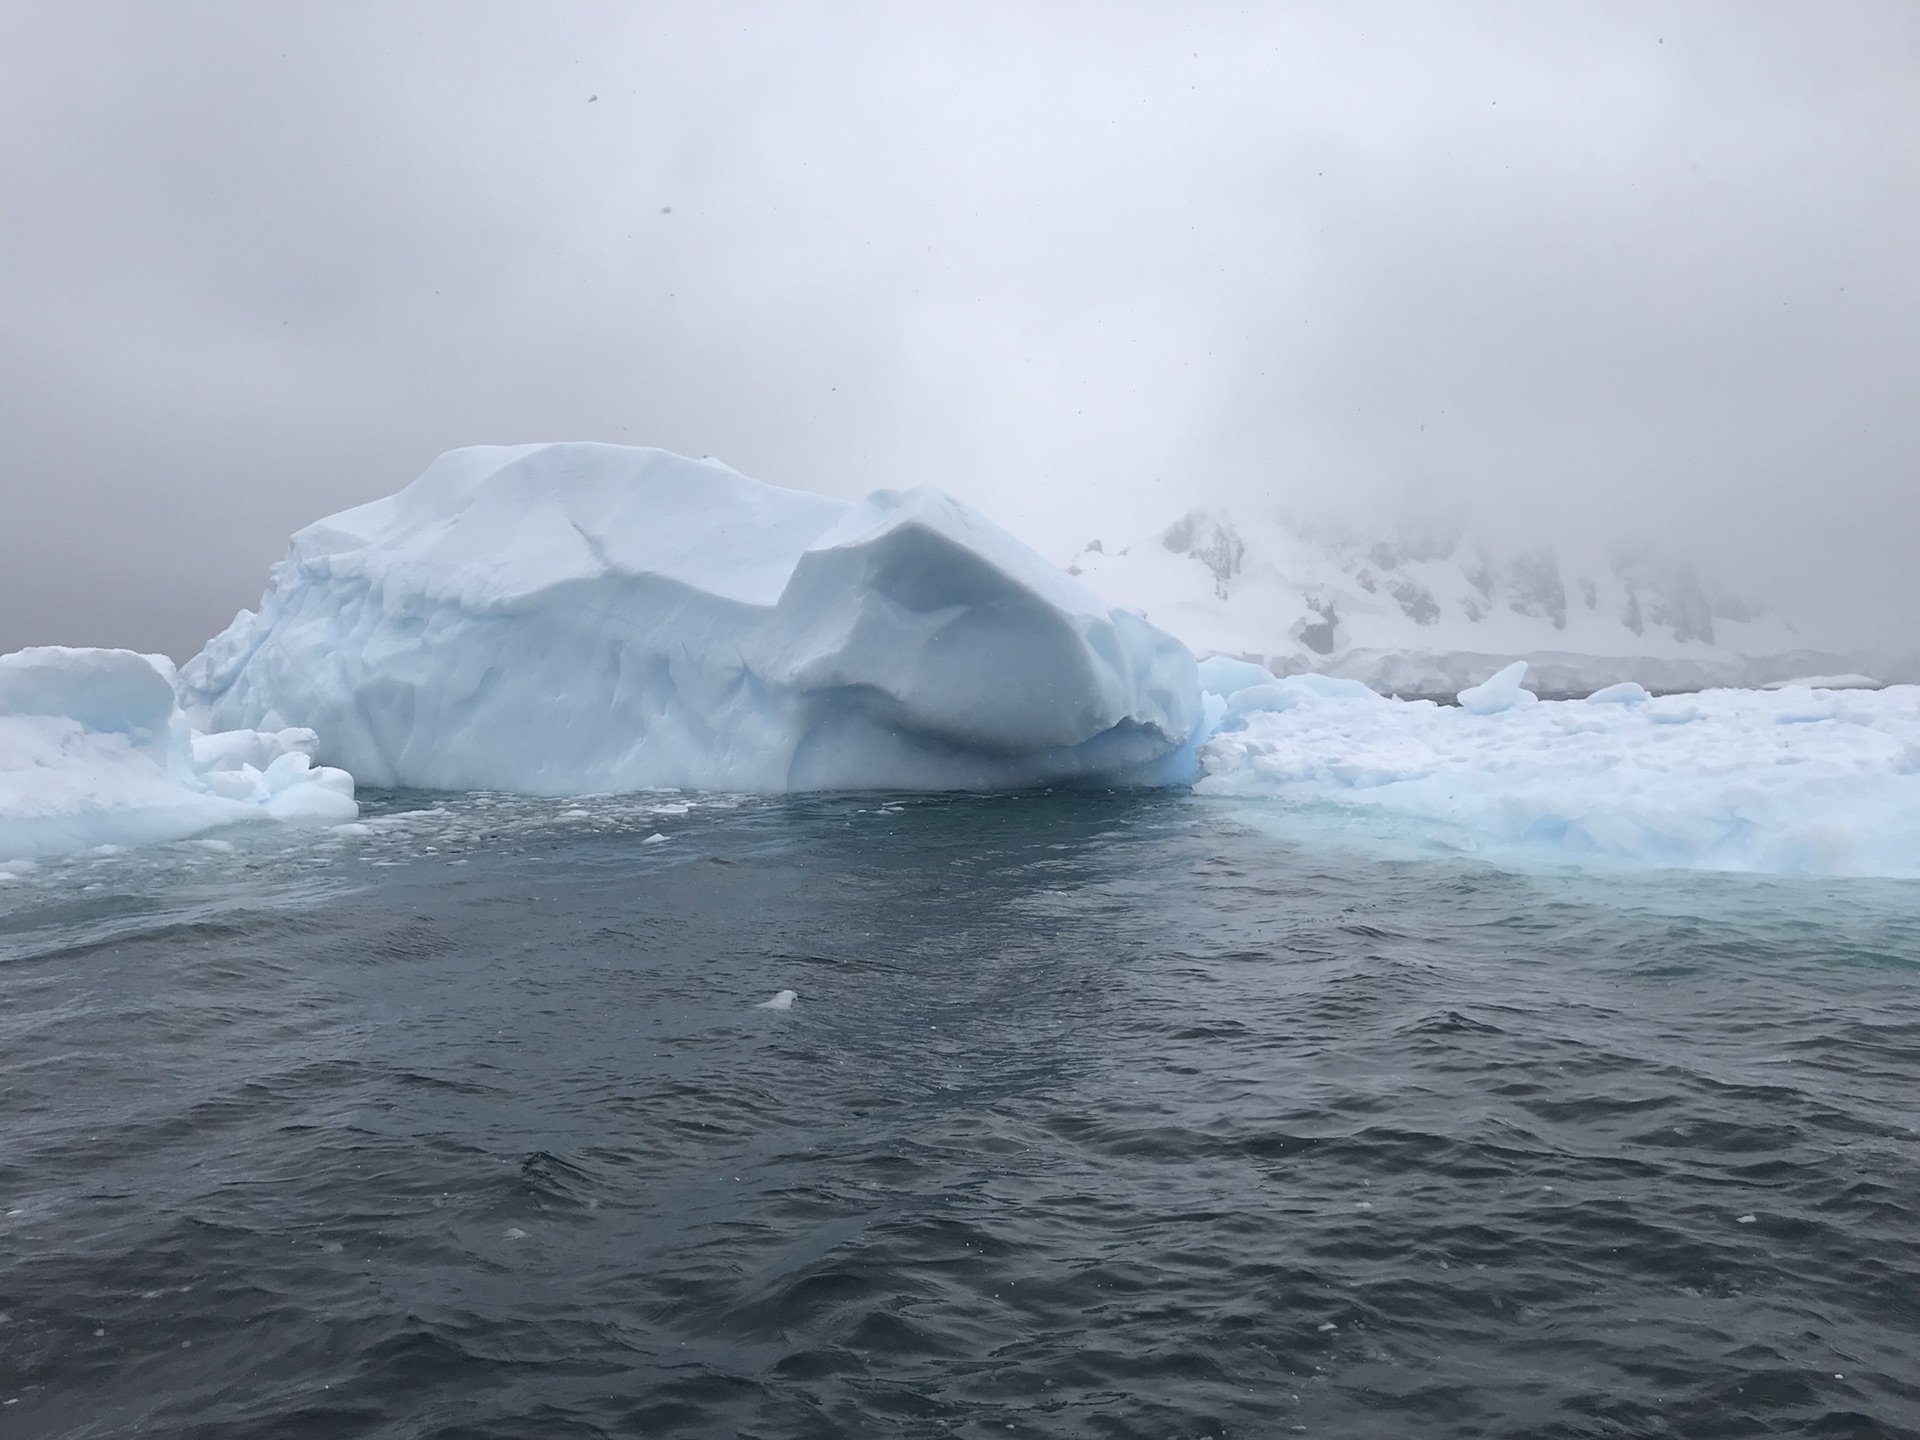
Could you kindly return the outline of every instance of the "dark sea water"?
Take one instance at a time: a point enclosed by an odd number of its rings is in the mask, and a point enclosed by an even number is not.
[[[256,836],[50,865],[0,891],[0,1434],[8,1436],[1883,1436],[1920,1434],[1920,885],[1699,876],[1515,874],[1440,855],[1353,847],[1257,807],[1162,794],[700,802],[375,798],[364,833]]]

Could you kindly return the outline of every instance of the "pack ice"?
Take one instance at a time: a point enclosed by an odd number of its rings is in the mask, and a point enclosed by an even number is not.
[[[398,494],[323,520],[297,534],[257,613],[244,612],[181,672],[183,700],[207,726],[314,730],[320,757],[366,784],[561,794],[676,787],[768,792],[838,788],[993,788],[1075,780],[1138,783],[1187,779],[1200,708],[1194,661],[1184,646],[1132,613],[1114,609],[967,507],[934,490],[881,491],[856,504],[760,484],[722,465],[650,449],[573,443],[453,450]]]
[[[1540,701],[1523,686],[1524,662],[1460,693],[1457,706],[1389,699],[1352,680],[1305,674],[1279,680],[1256,664],[1214,658],[1200,667],[1213,734],[1200,748],[1203,795],[1278,798],[1293,807],[1378,817],[1455,848],[1518,859],[1725,870],[1920,877],[1920,686],[1896,686],[1876,691],[1792,685],[1769,691],[1723,689],[1655,698],[1632,681],[1614,685],[1580,700]]]
[[[352,779],[342,771],[311,766],[314,737],[309,731],[198,733],[176,703],[172,662],[124,650],[39,647],[0,656],[0,862],[31,860],[108,845],[123,846],[185,838],[226,824],[264,820],[336,822],[356,818]]]

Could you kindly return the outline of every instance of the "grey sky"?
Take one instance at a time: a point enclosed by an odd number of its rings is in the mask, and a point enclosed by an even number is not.
[[[961,493],[1051,553],[1164,523],[1190,504],[1342,511],[1364,523],[1410,509],[1463,506],[1496,530],[1662,540],[1851,643],[1920,646],[1920,11],[1909,4],[1046,6],[10,4],[0,19],[0,645],[103,642],[188,654],[258,592],[293,528],[404,484],[440,449],[482,441],[601,437],[717,455],[760,479],[838,493],[931,482]]]

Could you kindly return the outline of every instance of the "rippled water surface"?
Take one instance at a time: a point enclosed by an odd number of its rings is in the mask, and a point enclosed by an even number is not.
[[[0,886],[0,1434],[25,1436],[1569,1436],[1920,1435],[1920,885],[1700,877],[1530,875],[1323,844],[1256,808],[1175,796],[1082,794],[987,798],[553,802],[377,796],[365,828],[86,858]]]

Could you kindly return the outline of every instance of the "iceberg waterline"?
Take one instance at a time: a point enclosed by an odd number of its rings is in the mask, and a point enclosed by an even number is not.
[[[934,491],[882,492],[856,504],[761,485],[718,464],[625,447],[570,444],[452,451],[400,494],[319,522],[297,535],[257,613],[244,612],[174,679],[167,661],[120,651],[33,650],[0,660],[0,860],[179,837],[248,818],[352,819],[352,783],[560,795],[663,787],[737,790],[1001,788],[1061,783],[1189,784],[1201,793],[1385,817],[1445,843],[1490,855],[1722,869],[1920,876],[1920,689],[1720,691],[1655,699],[1636,683],[1613,685],[1582,701],[1537,701],[1518,662],[1461,691],[1458,707],[1384,698],[1353,679],[1276,675],[1260,665],[1218,656],[1198,666],[1181,642],[1096,596],[966,507]]]

